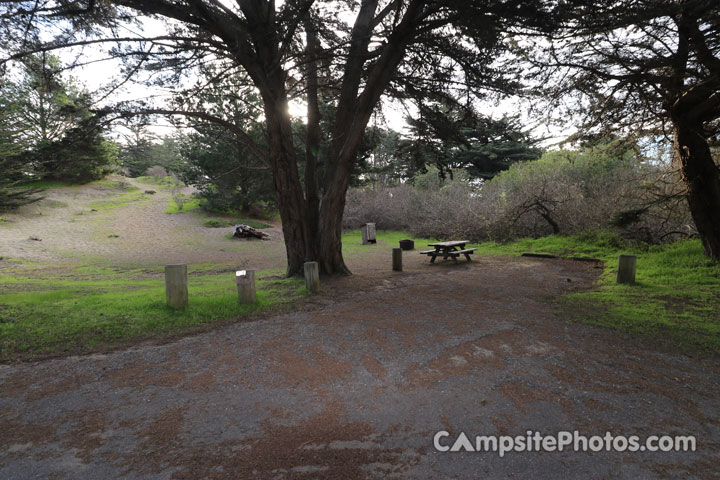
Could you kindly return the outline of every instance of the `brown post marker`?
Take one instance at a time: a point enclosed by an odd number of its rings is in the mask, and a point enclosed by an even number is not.
[[[402,266],[402,252],[403,252],[401,248],[392,248],[392,271],[402,271],[403,267]]]
[[[376,227],[375,229],[376,224],[374,223],[367,223],[366,225],[367,241],[374,244],[376,243]]]
[[[375,223],[367,223],[361,227],[362,241],[362,245],[371,244],[376,244],[376,236]]]
[[[618,262],[617,283],[621,284],[624,283],[635,283],[636,271],[636,256],[634,255],[620,254]]]
[[[320,284],[319,277],[319,269],[318,262],[305,262],[304,265],[304,275],[306,287],[311,293],[316,293],[319,289]]]
[[[188,289],[187,264],[173,264],[165,266],[166,301],[167,305],[173,308],[185,308],[188,304]]]
[[[256,292],[254,274],[254,270],[240,270],[236,272],[236,280],[238,295],[240,303],[247,304],[251,304],[256,302]]]

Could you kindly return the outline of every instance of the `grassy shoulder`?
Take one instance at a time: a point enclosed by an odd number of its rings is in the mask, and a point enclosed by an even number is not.
[[[180,193],[174,195],[171,197],[165,213],[174,214],[187,212],[200,209],[202,208],[202,200],[192,195],[188,195]]]
[[[720,352],[720,264],[706,257],[699,239],[649,247],[625,245],[615,236],[605,233],[570,236],[553,236],[536,239],[522,239],[507,244],[487,243],[477,245],[479,254],[517,255],[526,252],[555,254],[559,256],[587,256],[601,259],[606,264],[596,290],[572,294],[561,299],[562,314],[585,323],[614,328],[624,331],[647,336],[656,342],[688,351]],[[635,285],[620,285],[616,283],[617,261],[619,253],[637,254],[637,275]]]
[[[400,240],[414,240],[416,249],[425,249],[427,244],[435,242],[440,240],[415,237],[405,232],[395,231],[388,231],[385,230],[377,232],[377,245],[398,248]],[[343,255],[350,256],[361,254],[367,251],[367,247],[362,245],[362,234],[360,229],[344,231],[342,238],[343,250]]]
[[[19,358],[28,359],[64,353],[82,353],[124,344],[129,341],[189,331],[202,325],[222,320],[259,315],[275,311],[303,294],[304,285],[301,279],[285,279],[280,276],[282,272],[266,271],[256,272],[258,302],[254,305],[239,305],[232,269],[209,265],[191,266],[189,274],[190,307],[179,311],[166,307],[162,268],[123,269],[91,266],[57,268],[46,265],[19,263],[15,266],[2,269],[0,279],[3,289],[0,293],[0,362]]]
[[[272,225],[261,221],[247,218],[238,212],[223,212],[208,210],[202,199],[192,195],[177,194],[171,197],[165,213],[170,214],[186,213],[191,212],[206,217],[203,221],[203,225],[208,228],[220,228],[231,227],[239,224],[243,224],[258,229],[272,228]],[[207,217],[209,215],[221,215],[224,217]]]
[[[284,279],[281,271],[257,271],[258,304],[251,306],[238,305],[232,268],[220,265],[190,265],[190,306],[181,312],[165,307],[163,267],[121,268],[94,265],[64,266],[5,261],[0,269],[0,361],[100,350],[146,338],[159,337],[193,330],[207,324],[269,313],[288,306],[292,300],[306,293],[301,279]],[[566,318],[643,335],[687,351],[720,351],[720,265],[705,257],[699,241],[692,240],[648,248],[626,245],[610,234],[589,234],[576,236],[554,236],[537,239],[523,239],[503,244],[488,242],[473,244],[477,255],[519,255],[524,252],[593,257],[606,263],[595,290],[568,295],[560,299],[560,306]],[[637,284],[617,285],[615,281],[617,257],[620,253],[632,253],[638,256]],[[401,239],[415,239],[416,247],[422,248],[434,239],[414,238],[404,232],[378,232],[378,245],[396,247]],[[343,234],[344,253],[348,257],[366,254],[359,229]]]
[[[706,257],[699,240],[687,240],[665,245],[649,246],[628,244],[609,232],[590,232],[585,234],[566,236],[557,235],[534,239],[526,238],[506,243],[488,242],[472,243],[467,246],[477,249],[476,256],[480,259],[483,255],[518,256],[524,253],[543,253],[566,257],[588,257],[601,260],[605,267],[594,290],[566,295],[559,300],[563,316],[583,323],[612,328],[643,336],[651,341],[688,352],[720,352],[720,264]],[[622,253],[637,255],[637,275],[635,285],[618,285],[616,281],[618,256]],[[397,247],[400,239],[413,239],[418,249],[437,240],[414,237],[402,232],[378,231],[378,244]],[[343,239],[344,251],[347,255],[363,254],[360,229],[344,233]]]

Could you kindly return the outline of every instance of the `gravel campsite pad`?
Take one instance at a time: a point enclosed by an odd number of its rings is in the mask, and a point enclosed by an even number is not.
[[[720,389],[717,363],[645,347],[617,332],[573,323],[561,317],[552,300],[567,292],[590,287],[597,273],[586,264],[564,260],[484,259],[460,266],[413,264],[410,273],[359,275],[330,282],[299,311],[244,323],[238,323],[163,344],[144,344],[120,351],[0,367],[0,478],[154,478],[515,478],[711,478],[720,462]],[[576,430],[585,435],[696,435],[697,452],[510,452],[503,457],[491,452],[438,452],[432,444],[437,431],[448,431],[450,444],[463,431],[471,439],[478,435],[524,435],[530,430],[548,434]]]

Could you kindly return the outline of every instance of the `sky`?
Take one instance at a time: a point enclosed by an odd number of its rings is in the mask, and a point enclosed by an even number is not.
[[[83,83],[91,93],[121,80],[121,65],[117,59],[101,60],[106,57],[101,47],[89,46],[79,50],[68,50],[59,52],[59,56],[66,62],[73,61],[79,53],[88,64],[72,70],[71,75]],[[534,126],[532,132],[536,137],[545,138],[541,145],[549,146],[568,136],[572,130],[542,124],[528,116],[529,107],[518,99],[511,98],[495,102],[488,102],[478,105],[479,111],[494,118],[510,115],[519,114],[523,125]],[[172,90],[146,86],[131,81],[126,83],[106,99],[106,103],[116,103],[124,101],[145,100],[156,99],[172,95]],[[408,112],[415,113],[411,106],[404,107],[398,103],[384,102],[382,111],[387,127],[402,133],[408,134],[405,118]],[[142,34],[149,36],[163,35],[166,31],[163,21],[147,18],[142,21]],[[175,128],[165,119],[157,119],[156,123],[150,126],[149,131],[158,136],[171,135]],[[289,106],[289,111],[292,116],[301,119],[306,118],[306,105],[301,101],[292,101]],[[122,141],[122,134],[127,132],[123,127],[115,127],[115,138]],[[140,32],[127,27],[125,34],[136,34]]]

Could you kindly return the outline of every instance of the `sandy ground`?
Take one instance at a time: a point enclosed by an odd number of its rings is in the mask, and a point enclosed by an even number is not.
[[[232,232],[232,227],[220,228],[206,228],[203,223],[209,216],[222,217],[195,211],[167,215],[166,211],[171,202],[172,191],[124,177],[109,177],[110,181],[124,182],[143,191],[154,190],[155,194],[116,208],[92,211],[91,204],[120,197],[125,191],[96,184],[55,188],[46,191],[44,200],[1,215],[4,220],[0,225],[0,257],[6,259],[19,259],[46,264],[50,268],[54,265],[98,264],[122,267],[155,266],[176,263],[198,264],[211,263],[241,268],[268,269],[285,269],[287,263],[281,228],[278,221],[266,221],[273,227],[262,230],[271,236],[267,241],[229,239],[225,236]],[[365,246],[361,249],[351,249],[345,256],[349,268],[361,277],[374,277],[378,271],[386,269],[391,263],[390,245],[383,241],[381,234],[376,245]],[[427,269],[427,257],[412,254],[404,260],[405,271],[421,272]],[[192,190],[186,187],[183,191],[187,194]]]
[[[0,366],[0,478],[134,479],[457,478],[717,478],[720,461],[720,369],[717,362],[657,351],[615,331],[585,326],[559,316],[553,301],[568,292],[590,288],[599,271],[584,263],[571,261],[480,258],[471,263],[430,265],[424,256],[406,253],[404,273],[390,272],[390,245],[381,244],[353,250],[347,261],[356,276],[330,280],[296,312],[248,322],[240,322],[162,344],[148,343],[109,353]],[[202,228],[202,218],[193,214],[165,215],[168,191],[143,204],[131,205],[73,222],[68,220],[98,193],[79,191],[58,192],[73,203],[35,219],[29,206],[23,213],[28,221],[12,223],[0,229],[2,254],[43,261],[62,262],[92,261],[106,254],[120,263],[185,261],[259,264],[282,268],[284,256],[281,242],[234,243],[224,238],[225,230]],[[501,458],[495,453],[439,452],[432,446],[435,432],[449,431],[449,444],[463,431],[472,439],[477,435],[525,435],[528,430],[549,434],[577,430],[583,435],[696,435],[697,452],[512,452]],[[120,238],[107,239],[108,225]],[[43,242],[26,240],[34,234]]]
[[[174,214],[165,213],[171,201],[171,191],[130,179],[113,177],[144,190],[156,190],[155,194],[120,207],[93,212],[90,205],[94,202],[118,198],[124,191],[96,184],[51,189],[44,194],[46,198],[41,202],[22,207],[19,211],[2,214],[7,223],[0,224],[0,256],[42,262],[65,263],[111,263],[115,265],[157,265],[171,263],[225,263],[241,265],[251,258],[257,263],[256,268],[285,268],[285,253],[281,230],[277,227],[267,230],[271,237],[269,241],[258,242],[238,240],[230,240],[224,237],[232,228],[207,228],[203,226],[204,215],[193,212]]]

